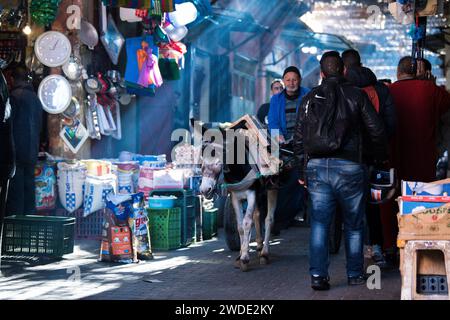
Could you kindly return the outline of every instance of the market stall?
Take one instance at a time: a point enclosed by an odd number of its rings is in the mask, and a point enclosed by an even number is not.
[[[126,151],[110,156],[92,157],[93,146],[103,140],[120,142],[132,124],[123,119],[123,108],[134,108],[137,100],[144,97],[155,97],[165,81],[178,80],[185,63],[186,46],[182,41],[189,31],[189,25],[200,16],[193,2],[160,0],[134,1],[29,0],[10,2],[8,7],[0,6],[0,39],[2,43],[0,55],[8,64],[25,63],[30,69],[39,99],[45,112],[45,123],[48,133],[48,140],[41,144],[40,160],[35,169],[35,184],[37,216],[28,224],[36,226],[38,233],[48,227],[54,217],[75,218],[75,223],[56,225],[54,230],[61,234],[67,250],[54,250],[59,238],[50,243],[38,237],[39,244],[35,246],[31,236],[25,241],[19,241],[17,237],[24,237],[25,221],[10,216],[5,223],[3,253],[19,253],[59,255],[70,253],[75,238],[86,238],[98,240],[101,247],[100,261],[134,262],[152,258],[152,249],[167,250],[189,245],[198,239],[202,208],[198,192],[198,167],[194,159],[199,153],[188,146],[180,146],[173,154],[141,155]],[[155,124],[160,120],[152,118]]]

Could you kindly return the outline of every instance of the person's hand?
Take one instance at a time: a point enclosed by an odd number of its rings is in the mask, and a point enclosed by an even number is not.
[[[306,188],[308,187],[305,185],[305,181],[300,179],[298,179],[299,184]]]

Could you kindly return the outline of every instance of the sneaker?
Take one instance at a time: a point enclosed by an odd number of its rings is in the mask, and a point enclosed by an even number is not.
[[[348,277],[348,285],[350,286],[357,285],[361,285],[366,284],[367,278],[367,276],[365,275],[359,275],[361,276],[352,277]]]
[[[382,248],[378,245],[374,245],[373,247],[372,245],[372,255],[371,257],[375,264],[381,267],[382,266],[386,265],[386,261],[381,249]]]
[[[312,289],[316,290],[321,291],[329,290],[330,288],[329,281],[329,277],[313,276],[311,276],[311,285]]]

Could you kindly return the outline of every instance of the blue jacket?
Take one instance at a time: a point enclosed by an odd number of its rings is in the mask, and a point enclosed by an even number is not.
[[[285,109],[286,107],[286,102],[285,91],[280,93],[273,96],[270,101],[270,106],[268,116],[268,123],[269,130],[278,129],[283,136],[287,136],[286,119]],[[302,98],[311,90],[307,88],[300,87],[300,92],[298,101],[297,106],[297,112],[298,114],[298,109],[301,103]]]

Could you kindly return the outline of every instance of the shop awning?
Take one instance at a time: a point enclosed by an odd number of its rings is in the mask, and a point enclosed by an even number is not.
[[[284,40],[293,42],[298,46],[304,46],[315,47],[322,50],[334,50],[341,51],[352,48],[353,46],[348,40],[343,37],[331,34],[325,33],[316,33],[309,29],[303,22],[299,21],[297,22],[286,25],[281,34],[281,38]]]

